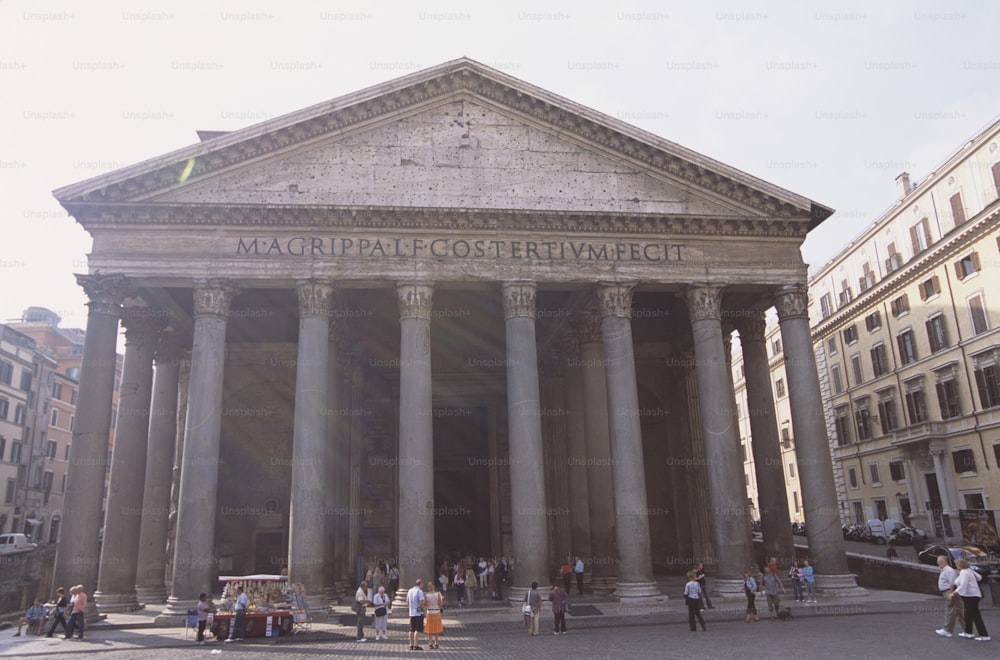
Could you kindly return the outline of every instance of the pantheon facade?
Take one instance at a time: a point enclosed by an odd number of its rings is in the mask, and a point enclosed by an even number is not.
[[[763,331],[763,310],[778,307],[809,537],[821,589],[856,591],[847,568],[807,313],[806,270],[799,248],[807,233],[833,210],[469,59],[459,59],[232,133],[203,133],[201,143],[55,191],[56,198],[93,237],[88,273],[77,276],[90,299],[79,402],[55,581],[94,589],[98,609],[114,610],[167,599],[167,613],[183,613],[202,591],[218,593],[218,575],[288,572],[317,601],[351,591],[360,568],[381,558],[399,564],[402,588],[437,575],[436,565],[454,553],[511,558],[516,595],[534,580],[546,584],[566,556],[583,556],[591,588],[633,604],[659,598],[654,573],[683,571],[695,560],[706,561],[720,591],[738,593],[743,568],[759,560],[752,541],[729,361],[729,335],[737,329],[743,339],[767,554],[792,555]],[[106,506],[102,510],[117,335],[122,326],[127,339]]]

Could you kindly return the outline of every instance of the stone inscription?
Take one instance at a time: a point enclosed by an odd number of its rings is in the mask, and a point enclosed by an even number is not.
[[[297,236],[289,238],[267,237],[239,237],[235,246],[235,256],[335,258],[373,258],[509,259],[660,262],[684,260],[686,244],[655,242],[620,242],[503,240],[469,240],[450,238],[386,238]]]

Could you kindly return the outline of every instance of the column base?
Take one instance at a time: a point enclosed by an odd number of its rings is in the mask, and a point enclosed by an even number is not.
[[[743,579],[734,579],[716,578],[711,580],[708,589],[710,598],[726,601],[737,599],[746,601]]]
[[[614,596],[619,599],[620,606],[625,607],[631,606],[644,607],[665,601],[667,599],[658,590],[656,583],[652,581],[645,581],[641,582],[618,582],[615,586]]]
[[[196,609],[198,600],[194,599],[180,599],[172,596],[167,599],[167,605],[160,616],[155,617],[154,622],[159,625],[181,625],[181,620],[187,615],[187,611],[191,609]]]
[[[134,591],[130,593],[110,593],[98,591],[93,594],[95,604],[99,611],[108,613],[113,612],[129,612],[141,609]]]
[[[168,594],[165,586],[142,587],[136,586],[136,598],[140,604],[161,604],[166,602]]]
[[[816,580],[816,589],[817,593],[825,597],[864,597],[869,595],[869,591],[857,585],[855,574],[847,574],[817,574],[814,576]]]
[[[590,582],[590,590],[596,595],[610,595],[615,591],[617,580],[617,576],[592,576]]]

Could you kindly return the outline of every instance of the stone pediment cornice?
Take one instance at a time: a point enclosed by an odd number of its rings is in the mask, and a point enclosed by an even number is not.
[[[67,205],[67,209],[88,230],[109,227],[153,225],[370,229],[421,229],[482,231],[551,231],[575,233],[614,233],[752,237],[803,239],[807,229],[798,218],[770,218],[651,214],[620,212],[534,211],[525,210],[418,207],[346,207],[291,205],[166,204],[152,203],[128,204],[81,203]]]
[[[208,140],[172,153],[56,190],[54,194],[64,206],[82,202],[124,202],[144,199],[178,186],[181,180],[194,184],[227,169],[330,136],[382,122],[389,118],[460,98],[469,98],[487,103],[561,135],[571,136],[617,157],[641,165],[649,171],[709,193],[762,216],[798,218],[812,228],[830,216],[833,210],[604,114],[595,111],[473,61],[463,58]]]

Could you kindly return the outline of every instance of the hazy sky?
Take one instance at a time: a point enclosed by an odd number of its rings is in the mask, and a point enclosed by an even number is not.
[[[0,320],[17,319],[28,305],[46,306],[63,316],[65,327],[84,327],[87,301],[71,273],[84,272],[91,239],[56,203],[50,191],[196,142],[197,129],[234,130],[464,55],[646,130],[838,210],[808,238],[802,252],[813,268],[819,267],[896,201],[895,175],[906,169],[918,182],[1000,113],[1000,60],[996,48],[1000,3],[984,2],[699,2],[418,2],[212,1],[0,0],[0,284]]]

